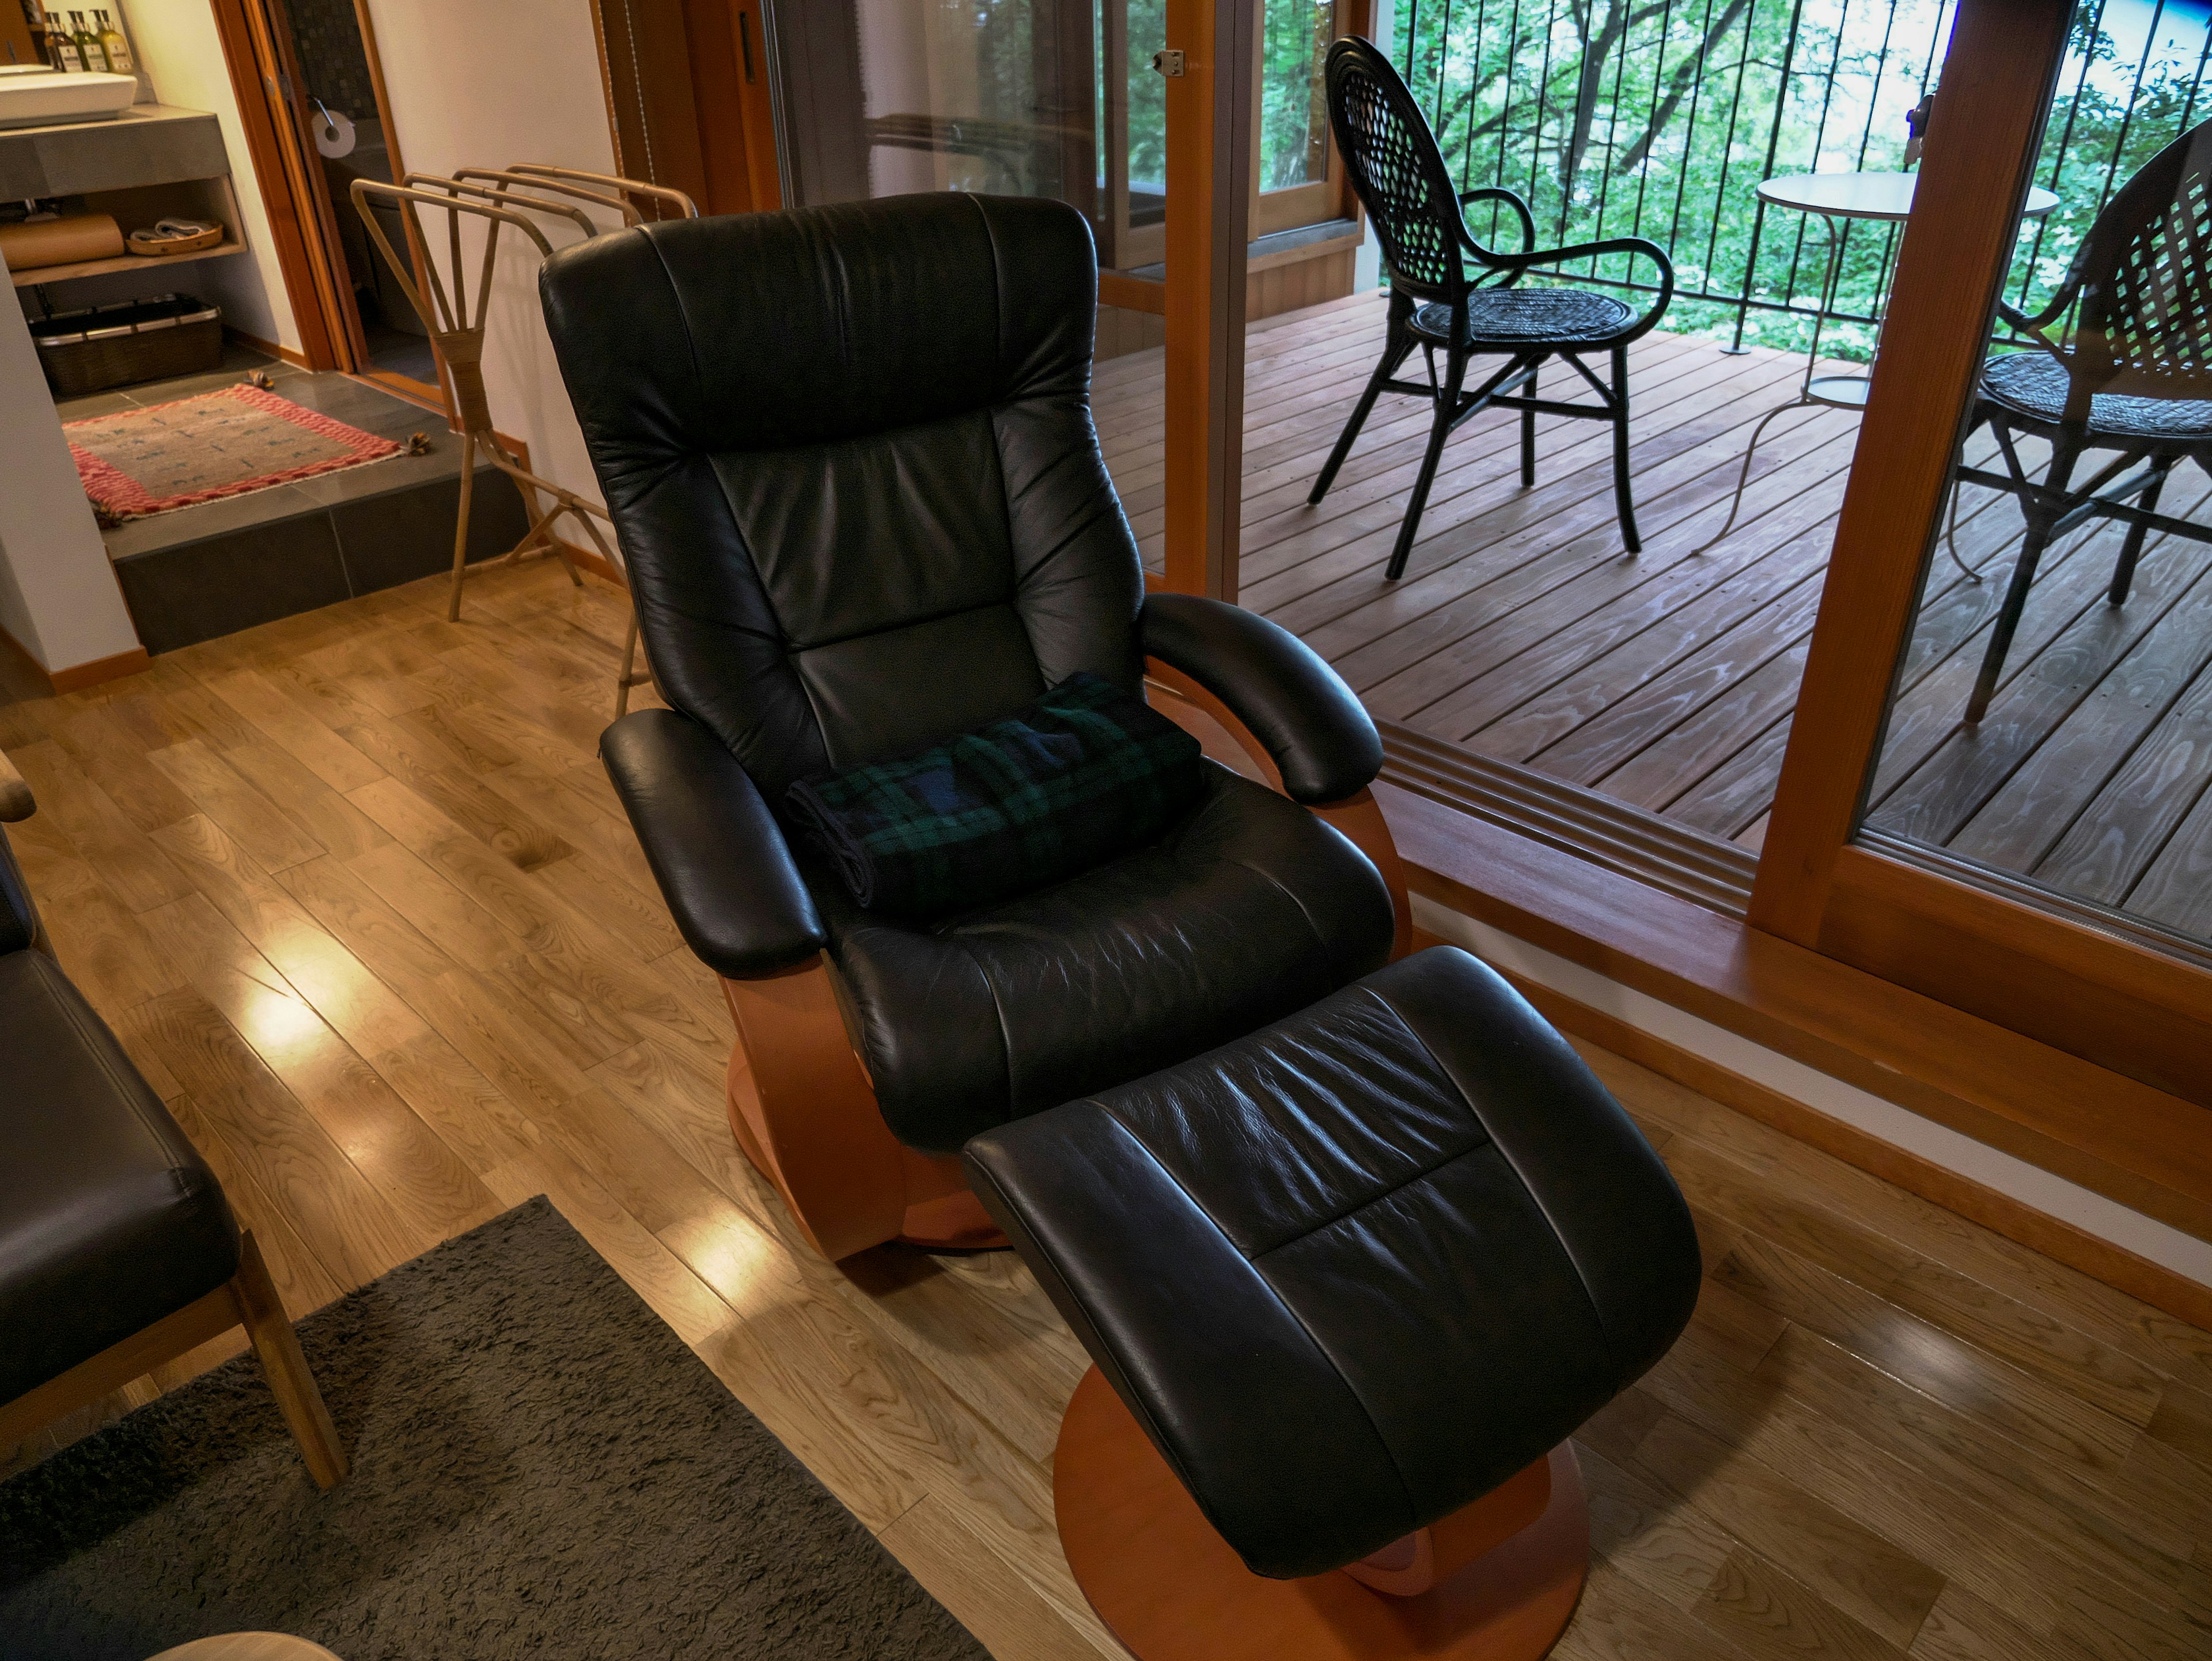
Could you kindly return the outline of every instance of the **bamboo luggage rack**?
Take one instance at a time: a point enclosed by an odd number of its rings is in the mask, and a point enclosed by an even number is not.
[[[489,303],[499,260],[501,229],[512,224],[534,245],[541,260],[552,253],[551,243],[529,213],[567,219],[589,237],[602,233],[582,204],[615,211],[626,227],[643,220],[630,198],[641,196],[667,202],[688,218],[698,216],[689,197],[658,185],[535,163],[520,163],[506,169],[465,167],[449,176],[409,173],[398,185],[356,179],[350,194],[365,228],[428,332],[451,380],[464,448],[447,618],[458,623],[465,575],[474,473],[478,458],[514,480],[532,505],[533,518],[523,538],[503,558],[511,561],[540,551],[559,557],[574,584],[582,578],[556,530],[563,514],[577,522],[609,569],[625,569],[597,521],[612,522],[604,506],[531,472],[506,450],[493,426],[482,364]],[[420,283],[412,264],[391,245],[369,204],[379,199],[397,204],[412,244],[422,251]],[[616,715],[625,714],[631,689],[650,679],[650,667],[638,666],[639,634],[633,609],[617,687]],[[441,275],[420,216],[425,206],[445,216],[447,271]],[[483,222],[472,305],[463,231],[464,218]]]

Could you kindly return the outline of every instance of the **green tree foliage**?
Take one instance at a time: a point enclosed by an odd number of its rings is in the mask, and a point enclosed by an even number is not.
[[[1668,249],[1680,286],[1668,326],[1719,335],[1734,332],[1741,296],[1759,303],[1745,318],[1747,341],[1802,345],[1830,252],[1825,222],[1771,209],[1761,225],[1754,190],[1760,179],[1782,173],[1899,168],[1907,137],[1905,115],[1935,84],[1951,21],[1951,0],[1398,0],[1392,50],[1464,186],[1506,184],[1528,198],[1547,246],[1638,234]],[[2078,21],[2037,175],[2063,198],[2046,225],[2025,229],[2009,290],[2038,299],[2053,286],[2109,192],[2195,117],[2208,38],[2203,10],[2132,0],[2089,0]],[[1894,233],[1862,222],[1845,228],[1834,311],[1844,317],[1869,318],[1894,256]],[[1873,332],[1849,322],[1827,327],[1823,349],[1863,357]],[[1626,260],[1579,263],[1576,275],[1615,281],[1629,274]],[[1484,215],[1472,228],[1512,246],[1512,222]]]

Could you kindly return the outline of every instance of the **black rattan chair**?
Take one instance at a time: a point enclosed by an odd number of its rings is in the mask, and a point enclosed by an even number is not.
[[[1675,278],[1666,252],[1644,238],[1622,238],[1535,251],[1534,219],[1521,197],[1503,186],[1455,192],[1432,131],[1389,59],[1370,42],[1356,37],[1336,41],[1327,59],[1327,77],[1332,130],[1352,183],[1374,226],[1392,284],[1384,353],[1309,496],[1310,505],[1322,502],[1380,394],[1387,391],[1428,399],[1435,408],[1429,442],[1385,575],[1392,581],[1402,577],[1445,441],[1459,424],[1493,405],[1522,411],[1522,479],[1525,488],[1534,479],[1534,417],[1540,413],[1611,421],[1613,427],[1615,491],[1622,535],[1630,552],[1640,550],[1630,492],[1626,347],[1656,325],[1670,301]],[[1524,272],[1564,261],[1618,253],[1643,254],[1660,273],[1656,300],[1639,315],[1619,300],[1578,288],[1516,288]],[[1518,254],[1491,250],[1473,238],[1462,210],[1473,202],[1503,202],[1520,222],[1523,247]],[[1599,396],[1597,404],[1561,402],[1536,397],[1537,371],[1554,356],[1571,366]],[[1507,362],[1470,392],[1464,386],[1472,358],[1503,356]],[[1427,385],[1395,378],[1417,346],[1429,366]],[[1599,379],[1582,360],[1595,352],[1610,354],[1610,384]]]
[[[2212,122],[2182,135],[2141,169],[2099,214],[2056,295],[2032,318],[2000,301],[2003,321],[2039,342],[2040,350],[1997,355],[1985,362],[1970,433],[1987,422],[2008,470],[2005,475],[1960,465],[1956,477],[2018,496],[2027,527],[1966,714],[1977,723],[1988,709],[2045,548],[2093,516],[2119,520],[2129,526],[2107,596],[2110,605],[2124,604],[2148,530],[2212,542],[2212,528],[2155,512],[2166,475],[2185,458],[2212,475]],[[2041,484],[2032,481],[2016,451],[2019,434],[2046,439],[2052,452]],[[2119,456],[2083,484],[2072,484],[2075,467],[2087,450],[2117,450]],[[2060,340],[2045,332],[2072,313]]]

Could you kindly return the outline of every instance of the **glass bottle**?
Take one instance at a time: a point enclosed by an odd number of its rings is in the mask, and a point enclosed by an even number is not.
[[[86,65],[70,33],[64,28],[58,14],[48,10],[46,15],[46,41],[54,68],[64,72],[83,72]]]
[[[94,11],[94,15],[98,24],[97,37],[103,49],[111,73],[135,74],[135,64],[127,39],[112,20],[109,12],[104,9]]]
[[[109,68],[106,53],[96,34],[86,27],[82,11],[72,11],[70,15],[73,26],[73,40],[85,69],[92,72],[106,73]]]

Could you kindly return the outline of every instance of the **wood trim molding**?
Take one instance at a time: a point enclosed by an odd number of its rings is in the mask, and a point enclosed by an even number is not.
[[[1493,964],[1541,1013],[1560,1029],[1642,1066],[1869,1173],[2200,1327],[2212,1325],[2212,1289],[2007,1195],[1876,1137],[1672,1043],[1498,964]],[[1416,931],[1416,949],[1443,941],[1425,931]]]
[[[1167,289],[1165,283],[1137,277],[1121,271],[1103,269],[1098,274],[1098,301],[1126,309],[1165,317],[1167,311]]]
[[[303,369],[311,368],[304,353],[294,348],[254,336],[227,323],[223,326],[224,336],[246,347]]]
[[[2212,1109],[2212,972],[2119,936],[1919,869],[1858,846],[1846,846],[1837,855],[1833,900],[1822,923],[1818,950],[2019,1031],[2064,1035],[2061,1048],[2205,1108]]]
[[[1749,915],[1760,928],[1808,946],[1819,939],[1840,850],[1850,833],[1893,686],[1897,653],[1911,625],[1959,435],[1980,368],[1992,307],[2008,260],[2072,14],[2071,0],[1962,0],[1956,16],[1913,210],[1901,241],[1885,334],[1840,514]]]
[[[142,645],[120,654],[50,672],[47,678],[56,695],[76,691],[147,671],[150,666],[150,654]]]
[[[1852,966],[1400,788],[1378,786],[1413,891],[2203,1239],[2212,1239],[2212,1111]]]
[[[150,667],[150,655],[143,646],[104,658],[50,671],[37,657],[4,629],[0,629],[0,642],[15,653],[58,696],[82,690],[146,671]]]

